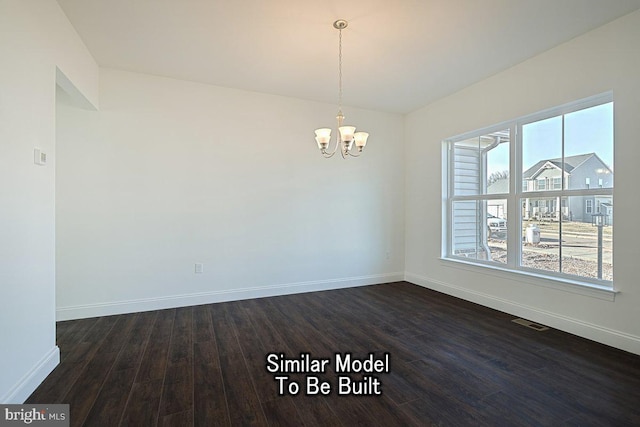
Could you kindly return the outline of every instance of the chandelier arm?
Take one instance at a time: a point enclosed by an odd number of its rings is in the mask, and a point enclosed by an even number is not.
[[[329,153],[325,150],[324,151],[323,149],[322,154],[324,158],[330,158],[334,156],[332,155],[335,155],[337,150],[333,150],[333,152]]]
[[[353,154],[350,149],[348,152],[347,150],[347,155],[354,157],[360,157],[360,156],[362,152],[360,150],[359,154]]]
[[[327,158],[329,158],[333,156],[337,151],[340,145],[340,143],[339,138],[337,138],[335,147],[330,153],[327,157],[328,152],[329,153],[326,149],[323,151],[323,155]]]

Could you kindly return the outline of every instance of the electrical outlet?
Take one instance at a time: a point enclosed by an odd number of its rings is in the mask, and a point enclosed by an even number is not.
[[[201,263],[195,263],[195,268],[194,272],[197,274],[202,274],[203,272],[203,264]]]
[[[39,148],[34,148],[34,163],[37,165],[46,165],[47,159],[47,155]]]

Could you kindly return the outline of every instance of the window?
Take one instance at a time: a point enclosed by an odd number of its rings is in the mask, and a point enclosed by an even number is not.
[[[506,233],[507,229],[506,210],[506,200],[499,195],[509,194],[510,177],[509,172],[509,151],[510,129],[503,129],[452,142],[449,148],[451,149],[450,166],[453,172],[450,177],[451,192],[456,196],[450,203],[451,220],[451,252],[457,256],[470,259],[493,262],[506,262]]]
[[[613,103],[611,94],[605,94],[446,140],[446,165],[444,169],[446,209],[445,227],[443,235],[443,253],[445,258],[524,273],[529,272],[575,283],[594,284],[611,288],[613,284]],[[605,227],[600,234],[594,220],[596,214],[606,216]],[[591,180],[598,183],[598,187],[590,188]]]
[[[546,188],[546,181],[543,177],[543,179],[538,179],[537,182],[537,190],[545,190]]]
[[[585,200],[585,213],[590,214],[594,213],[593,212],[593,201],[589,199]]]

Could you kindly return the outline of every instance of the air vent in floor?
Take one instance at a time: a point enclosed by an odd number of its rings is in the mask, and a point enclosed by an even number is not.
[[[524,326],[537,331],[544,331],[549,329],[549,327],[535,323],[525,319],[519,318],[512,320],[513,322]]]

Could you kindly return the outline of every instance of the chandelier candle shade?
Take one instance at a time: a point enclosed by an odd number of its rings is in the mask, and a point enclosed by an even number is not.
[[[328,151],[330,141],[331,141],[331,128],[321,128],[315,130],[315,138],[322,155],[326,158],[330,158],[335,154],[339,147],[341,147],[340,153],[344,159],[349,155],[354,157],[358,157],[366,145],[369,134],[365,132],[355,132],[356,127],[352,126],[343,126],[344,118],[342,111],[342,96],[343,92],[342,87],[342,30],[348,27],[348,22],[345,20],[338,20],[333,23],[334,28],[339,29],[339,53],[338,57],[339,69],[339,85],[338,100],[339,98],[337,120],[338,132],[335,149],[332,151]],[[359,154],[354,154],[351,152],[354,142]]]

